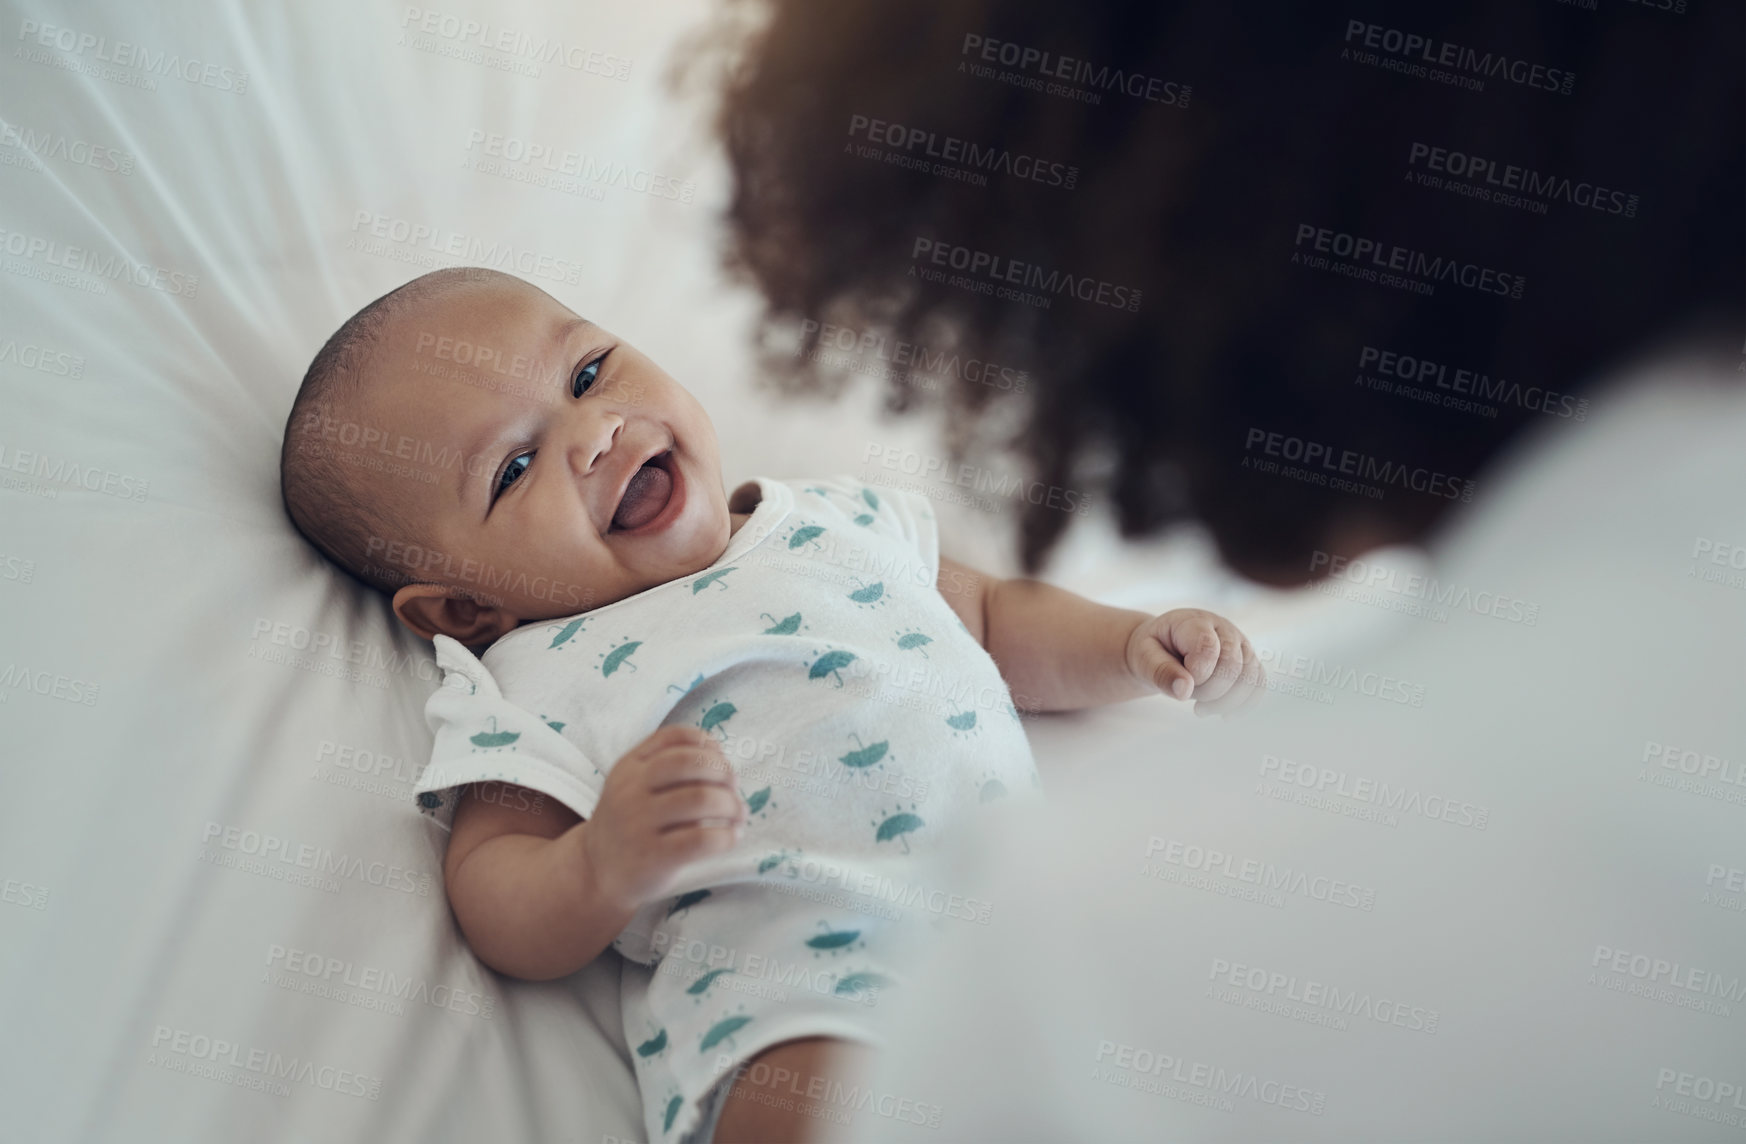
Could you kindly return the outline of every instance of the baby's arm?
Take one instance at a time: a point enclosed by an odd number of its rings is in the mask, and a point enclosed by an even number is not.
[[[737,841],[746,813],[729,765],[712,737],[696,727],[663,726],[620,759],[610,772],[592,817],[584,822],[568,808],[510,784],[487,783],[468,788],[457,805],[444,870],[447,896],[471,948],[488,966],[511,976],[539,981],[564,976],[586,965],[616,938],[643,904],[666,896],[682,865],[728,849]]]
[[[1138,611],[1108,607],[1037,580],[996,578],[942,557],[937,580],[938,590],[998,665],[1017,705],[1035,711],[1067,710],[1116,702],[1161,692],[1197,702],[1196,712],[1227,713],[1254,699],[1263,677],[1258,657],[1242,634],[1225,619],[1199,609],[1177,609],[1156,617]]]

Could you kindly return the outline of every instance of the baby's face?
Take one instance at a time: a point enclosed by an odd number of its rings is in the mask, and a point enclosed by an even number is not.
[[[357,474],[361,492],[386,497],[416,535],[373,544],[379,563],[449,586],[525,622],[584,612],[706,567],[722,554],[732,532],[716,436],[704,409],[687,391],[641,353],[524,282],[472,282],[397,314],[384,328],[359,399],[362,424],[383,426],[412,440],[421,455],[460,459],[440,467],[434,484],[366,471]],[[401,547],[397,561],[392,541],[422,542],[423,554]]]

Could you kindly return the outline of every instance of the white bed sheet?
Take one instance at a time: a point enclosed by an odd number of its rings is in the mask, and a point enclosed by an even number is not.
[[[728,478],[856,469],[870,446],[936,454],[928,425],[882,421],[866,388],[840,406],[780,405],[758,390],[746,333],[754,302],[715,271],[715,209],[726,185],[700,113],[665,88],[668,57],[705,5],[509,4],[197,3],[52,5],[11,0],[0,7],[0,269],[0,889],[0,1103],[14,1140],[640,1140],[639,1108],[617,1013],[618,965],[610,954],[571,979],[537,986],[503,980],[481,967],[457,936],[440,890],[438,845],[406,797],[430,746],[420,709],[435,677],[429,650],[395,626],[383,606],[323,566],[282,518],[276,469],[281,431],[298,378],[322,340],[359,305],[432,265],[482,263],[518,271],[640,346],[699,395],[718,423]],[[1119,552],[1101,520],[1081,526],[1051,577],[1128,607],[1203,602],[1248,618],[1253,635],[1306,640],[1329,627],[1321,602],[1248,594],[1217,575],[1192,543]],[[1044,775],[1070,765],[1076,749],[1145,718],[1165,726],[1183,713],[1161,700],[1032,724]],[[940,501],[947,553],[1009,572],[1008,513],[983,513]],[[509,161],[533,144],[572,166],[622,164],[631,177],[557,187],[529,182],[536,165]]]

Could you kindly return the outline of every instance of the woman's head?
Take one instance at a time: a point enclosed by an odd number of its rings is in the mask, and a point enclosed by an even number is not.
[[[961,425],[983,420],[997,402],[1019,403],[1019,444],[1047,485],[1106,491],[1128,536],[1198,518],[1238,570],[1274,582],[1308,579],[1317,554],[1424,536],[1509,440],[1528,426],[1572,423],[1587,413],[1583,390],[1621,356],[1717,313],[1738,324],[1742,295],[1740,15],[1707,5],[1675,18],[1508,0],[1426,8],[1098,2],[1038,4],[984,0],[744,0],[769,14],[728,79],[720,126],[735,175],[731,261],[766,295],[772,322],[828,320],[935,345],[948,327],[967,350],[1029,371],[1025,393],[957,378],[948,400]],[[1070,517],[1045,503],[1026,509],[1021,545],[1028,568],[1038,565]],[[793,357],[798,386],[828,386],[811,354]],[[907,406],[917,393],[898,379],[892,403]]]

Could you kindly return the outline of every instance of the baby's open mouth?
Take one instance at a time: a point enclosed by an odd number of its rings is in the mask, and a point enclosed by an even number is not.
[[[673,476],[667,467],[671,462],[670,449],[650,459],[631,478],[612,520],[614,528],[625,530],[636,530],[657,518],[667,506],[674,490]]]

